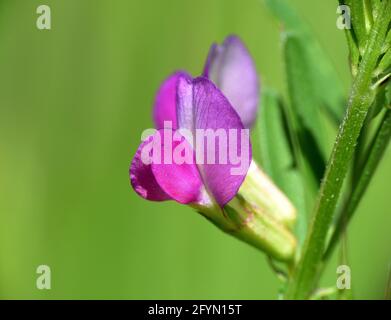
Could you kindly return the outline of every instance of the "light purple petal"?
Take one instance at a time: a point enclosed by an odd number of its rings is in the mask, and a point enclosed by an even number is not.
[[[163,130],[159,130],[162,138],[161,141],[162,150],[170,151],[167,149],[170,148],[171,157],[164,158],[162,151],[162,160],[158,163],[152,162],[152,171],[156,180],[163,190],[173,199],[180,203],[185,204],[196,202],[204,202],[202,191],[204,189],[198,169],[195,163],[194,151],[184,137],[181,137],[180,141],[172,141],[172,145],[166,145],[165,142]],[[175,158],[176,154],[175,149],[181,145],[182,147],[180,150],[184,151],[186,149],[190,155],[187,159],[191,161],[183,161],[180,163],[178,158]],[[169,132],[165,129],[167,135],[174,132]],[[184,152],[181,153],[183,156]]]
[[[178,78],[177,89],[177,115],[178,127],[187,129],[193,132],[194,128],[194,116],[195,110],[193,104],[193,79],[189,76],[185,75]]]
[[[245,127],[250,129],[256,118],[259,96],[259,81],[254,62],[245,46],[239,38],[235,36],[228,36],[222,45],[212,45],[207,60],[204,70],[204,76],[212,80],[228,99],[239,115]]]
[[[143,148],[152,143],[153,139],[153,136],[151,136],[141,143],[132,161],[129,172],[130,176],[131,184],[136,193],[142,197],[149,200],[156,201],[160,201],[169,200],[170,198],[161,188],[157,182],[153,174],[150,164],[143,163],[141,156]]]
[[[221,46],[215,43],[213,43],[210,48],[209,51],[205,64],[203,72],[203,76],[210,79],[210,70],[212,66],[212,63],[215,63],[218,55],[221,50]]]
[[[153,114],[153,118],[157,129],[161,129],[164,128],[164,121],[171,121],[173,129],[177,128],[176,103],[176,91],[178,78],[187,74],[181,71],[177,71],[166,79],[162,84],[157,93],[156,96]]]
[[[181,77],[178,82],[178,124],[180,128],[184,128],[189,130],[195,135],[199,129],[210,130],[210,132],[226,134],[226,147],[223,142],[220,149],[220,139],[215,137],[215,146],[214,150],[206,138],[203,140],[204,148],[201,144],[195,143],[195,151],[197,155],[197,163],[202,179],[207,190],[213,197],[220,206],[223,206],[235,196],[245,177],[251,160],[251,148],[248,135],[245,138],[247,144],[242,145],[240,138],[244,128],[240,118],[229,102],[217,87],[209,80],[202,77],[191,80],[187,77]],[[244,155],[242,163],[235,163],[229,154],[236,150],[236,155]],[[234,169],[239,167],[243,165],[242,173],[233,173]],[[214,155],[214,162],[208,164],[208,155]],[[236,140],[229,139],[230,135],[230,128]],[[198,157],[202,155],[204,164],[201,163]]]

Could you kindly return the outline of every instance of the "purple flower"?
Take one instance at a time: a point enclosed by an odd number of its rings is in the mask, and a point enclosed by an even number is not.
[[[209,79],[202,77],[193,79],[184,72],[178,72],[167,79],[162,86],[158,93],[154,113],[156,125],[159,130],[141,144],[132,162],[130,169],[130,175],[132,186],[139,195],[149,200],[160,201],[172,199],[184,204],[192,203],[204,206],[212,206],[217,203],[221,208],[235,196],[244,179],[251,161],[251,146],[249,142],[248,130],[245,129],[237,113],[222,93]],[[215,135],[211,136],[215,140],[211,147],[206,135],[202,137],[201,144],[192,139],[199,136],[200,131],[204,133],[208,130],[214,134],[219,131],[228,133],[221,140]],[[233,174],[238,167],[238,163],[231,157],[227,157],[224,162],[219,161],[223,153],[231,155],[231,149],[235,149],[236,156],[245,154],[244,163],[240,163],[242,170],[237,174]],[[178,148],[189,153],[192,161],[178,163],[172,157]],[[149,157],[151,161],[143,161],[143,151]],[[211,163],[206,161],[211,153],[215,161]],[[171,159],[162,159],[166,153],[171,155]],[[225,138],[229,138],[226,145],[222,146]],[[170,124],[173,128],[165,128],[166,124]],[[176,94],[171,93],[174,87]],[[175,112],[171,109],[175,106]],[[159,151],[159,155],[153,153]],[[192,138],[189,139],[189,132]]]
[[[245,146],[248,150],[242,150],[241,142],[244,140],[240,133],[254,122],[258,102],[259,84],[254,64],[247,50],[238,37],[229,36],[222,46],[212,45],[207,59],[203,77],[192,79],[186,72],[180,71],[173,74],[164,81],[157,93],[153,113],[153,117],[157,132],[141,144],[132,162],[130,169],[131,184],[137,193],[148,200],[159,201],[172,199],[184,204],[193,203],[206,205],[216,203],[222,207],[234,197],[243,181],[251,160],[251,147],[249,143]],[[207,150],[200,148],[184,136],[179,142],[169,144],[161,143],[161,149],[173,151],[180,144],[189,144],[184,149],[191,150],[193,162],[180,164],[172,163],[166,163],[161,159],[160,163],[143,163],[141,155],[143,148],[153,145],[153,140],[163,141],[164,132],[171,129],[188,130],[194,136],[197,130],[236,130],[235,141],[228,141],[227,154],[232,148],[240,154],[245,151],[248,155],[248,162],[241,174],[232,174],[235,164],[229,160],[225,163],[198,163],[196,159],[208,157],[207,152],[215,154],[215,158],[220,158],[222,150]],[[166,128],[165,124],[169,124],[171,128]],[[149,155],[153,158],[152,149]]]
[[[179,71],[166,78],[157,93],[153,113],[153,118],[156,128],[140,145],[130,166],[130,177],[133,188],[143,198],[154,201],[174,200],[180,203],[190,205],[224,231],[266,252],[269,256],[282,261],[291,261],[295,255],[296,241],[289,229],[294,222],[296,214],[295,209],[284,195],[273,184],[251,158],[251,145],[249,139],[249,129],[255,121],[259,97],[259,82],[253,61],[243,43],[236,36],[230,36],[220,45],[212,44],[202,77],[193,78],[183,71]]]

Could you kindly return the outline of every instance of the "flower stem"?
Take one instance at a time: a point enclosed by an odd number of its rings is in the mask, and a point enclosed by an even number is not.
[[[357,140],[364,122],[374,94],[371,88],[372,76],[378,61],[386,34],[391,15],[391,0],[383,0],[379,16],[370,32],[364,54],[352,86],[346,114],[341,126],[332,151],[321,186],[313,215],[304,245],[301,257],[287,291],[287,299],[307,299],[314,289],[318,276],[318,271],[326,246],[327,234],[332,222],[337,204],[342,188],[343,181],[346,176],[355,148]]]
[[[328,260],[352,216],[368,186],[389,143],[391,136],[391,110],[387,110],[384,116],[380,126],[377,132],[372,145],[368,153],[368,156],[362,169],[362,173],[357,182],[352,189],[351,195],[349,196],[344,209],[341,213],[336,224],[336,228],[332,236],[326,252],[325,253],[323,260]]]

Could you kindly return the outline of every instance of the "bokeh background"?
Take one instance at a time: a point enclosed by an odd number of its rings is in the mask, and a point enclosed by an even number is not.
[[[154,203],[138,198],[129,185],[128,166],[139,143],[141,131],[152,126],[151,109],[155,92],[162,80],[175,69],[186,69],[194,75],[200,74],[210,44],[214,41],[222,41],[227,34],[236,33],[245,41],[254,58],[263,83],[286,92],[280,49],[280,25],[266,9],[261,0],[200,0],[194,1],[172,0],[0,0],[0,298],[70,299],[74,298],[143,299],[275,299],[280,285],[268,267],[265,256],[254,249],[224,234],[189,208],[172,202]],[[350,228],[349,249],[353,289],[357,298],[376,299],[383,298],[388,266],[391,260],[390,207],[391,155],[388,151]],[[311,26],[335,65],[347,91],[350,82],[344,33],[335,26],[337,1],[291,0],[301,15]],[[52,12],[52,31],[41,31],[36,28],[36,8],[42,4],[50,5]],[[42,264],[50,266],[52,273],[52,290],[36,289],[36,267]],[[336,282],[336,259],[333,260],[323,281],[325,286]]]

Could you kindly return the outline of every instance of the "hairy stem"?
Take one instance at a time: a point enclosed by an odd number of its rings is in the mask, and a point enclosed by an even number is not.
[[[326,252],[324,256],[324,260],[327,260],[331,255],[334,249],[351,218],[367,188],[389,143],[391,136],[391,110],[387,110],[384,116],[381,124],[377,132],[373,143],[370,148],[368,156],[362,169],[362,173],[357,182],[352,189],[351,195],[348,197],[343,211],[339,217],[336,224],[336,228],[333,234]]]
[[[287,291],[287,299],[304,299],[308,298],[316,285],[318,269],[321,264],[326,245],[327,233],[330,227],[336,210],[337,202],[341,192],[343,181],[346,176],[355,148],[358,137],[365,120],[366,116],[374,95],[371,86],[372,76],[378,60],[391,16],[391,0],[383,0],[379,16],[370,32],[364,54],[352,86],[346,114],[333,147],[332,153],[328,163],[306,239],[300,259]]]

